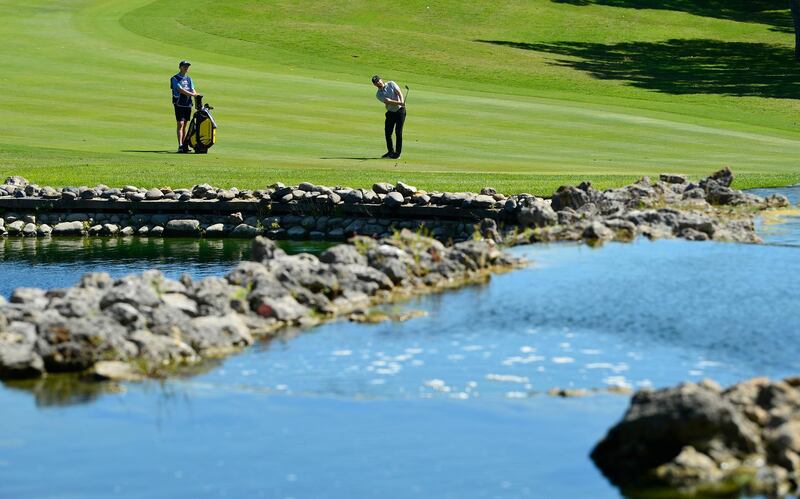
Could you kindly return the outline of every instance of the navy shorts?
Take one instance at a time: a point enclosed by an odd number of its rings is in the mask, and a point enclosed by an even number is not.
[[[191,107],[183,107],[174,105],[176,121],[180,122],[181,121],[189,121],[191,116]]]

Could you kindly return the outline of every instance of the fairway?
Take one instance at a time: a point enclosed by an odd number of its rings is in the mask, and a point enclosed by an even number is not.
[[[436,3],[411,1],[379,6],[367,1],[139,0],[34,0],[25,4],[0,0],[0,41],[4,48],[1,155],[2,175],[20,174],[41,185],[185,186],[205,182],[224,187],[257,188],[276,182],[310,182],[366,187],[377,181],[406,181],[426,190],[476,190],[489,185],[505,192],[548,194],[559,185],[591,178],[599,187],[618,186],[642,176],[668,171],[701,176],[728,165],[739,175],[735,187],[772,186],[800,182],[800,130],[797,123],[800,68],[793,58],[791,20],[783,2],[764,1],[711,13],[698,9],[657,10],[658,2],[615,0],[519,0],[484,6],[449,0]],[[218,144],[205,156],[176,156],[174,122],[168,83],[181,59],[192,60],[191,75],[219,123]],[[404,152],[400,161],[376,159],[384,152],[383,109],[368,78],[375,72],[410,88]]]

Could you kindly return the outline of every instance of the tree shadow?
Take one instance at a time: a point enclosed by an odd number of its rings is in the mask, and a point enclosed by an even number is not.
[[[572,68],[589,73],[597,79],[626,81],[630,86],[671,94],[715,94],[733,96],[753,96],[777,98],[797,98],[800,93],[800,65],[795,62],[793,50],[788,47],[760,43],[728,42],[705,39],[673,39],[662,42],[631,42],[612,44],[577,42],[533,43],[493,40],[475,40],[480,42],[527,50],[546,52],[570,57],[567,59],[559,59],[550,64]]]
[[[628,0],[550,0],[556,3],[562,3],[580,6],[599,5],[623,8],[668,10],[684,12],[689,14],[739,22],[764,24],[771,26],[774,31],[787,32],[793,32],[794,28],[789,9],[789,3],[785,0]]]

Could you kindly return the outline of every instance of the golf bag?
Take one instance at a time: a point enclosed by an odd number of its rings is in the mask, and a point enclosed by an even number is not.
[[[189,123],[188,129],[185,136],[183,145],[184,149],[190,147],[198,154],[205,154],[209,148],[215,144],[216,140],[216,133],[217,125],[210,111],[214,108],[206,104],[202,105],[202,95],[195,96],[195,112]]]

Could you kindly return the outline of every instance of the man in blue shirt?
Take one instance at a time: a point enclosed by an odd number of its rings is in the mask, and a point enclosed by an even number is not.
[[[199,95],[194,88],[192,79],[187,74],[191,65],[189,61],[184,60],[179,63],[179,72],[171,78],[170,84],[172,92],[172,98],[177,124],[178,153],[188,153],[188,148],[183,143],[186,130],[186,123],[190,120],[192,105],[192,97]]]
[[[393,81],[384,83],[380,76],[376,75],[372,77],[372,84],[379,89],[376,93],[376,98],[380,101],[385,104],[387,110],[385,114],[385,135],[387,147],[387,152],[381,158],[387,158],[396,159],[400,157],[402,150],[402,135],[404,123],[406,116],[405,99],[398,85]],[[396,135],[396,148],[393,147],[392,136],[393,130]]]

